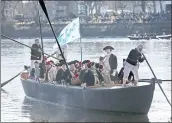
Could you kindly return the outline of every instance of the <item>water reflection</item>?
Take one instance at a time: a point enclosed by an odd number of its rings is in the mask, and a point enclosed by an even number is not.
[[[36,122],[40,121],[45,122],[43,121],[50,122],[149,122],[148,117],[147,115],[139,114],[118,113],[111,112],[107,112],[94,110],[90,110],[75,108],[61,106],[57,106],[50,104],[38,101],[25,97],[23,102],[22,109],[22,116],[29,116],[29,119],[33,122],[37,121]]]

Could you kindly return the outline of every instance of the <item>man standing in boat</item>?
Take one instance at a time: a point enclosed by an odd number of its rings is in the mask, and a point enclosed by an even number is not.
[[[33,44],[31,48],[32,48],[31,51],[31,69],[34,68],[34,63],[37,61],[39,64],[41,61],[41,45],[39,43],[39,39],[35,39],[35,43]]]
[[[140,63],[144,61],[144,57],[142,55],[143,45],[138,45],[137,48],[131,50],[126,60],[126,62],[124,68],[123,84],[124,87],[125,85],[127,80],[130,72],[132,72],[134,74],[134,78],[135,80],[134,85],[137,86],[138,80],[139,79],[138,72],[138,67],[139,69],[138,65],[138,62],[140,62]]]
[[[106,56],[104,57],[103,64],[104,69],[103,72],[104,79],[107,84],[111,84],[109,83],[114,82],[117,80],[117,58],[113,53],[112,55],[112,50],[114,50],[114,48],[110,46],[107,46],[102,49],[106,52]]]

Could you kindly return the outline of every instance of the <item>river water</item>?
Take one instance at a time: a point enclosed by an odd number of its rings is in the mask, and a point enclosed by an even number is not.
[[[95,121],[99,122],[101,121],[106,122],[110,121],[119,122],[117,121],[126,122],[133,122],[137,121],[148,122],[166,122],[171,121],[171,109],[165,98],[162,93],[158,85],[156,85],[153,101],[149,112],[147,115],[133,114],[119,113],[99,111],[79,109],[70,107],[56,106],[35,100],[33,100],[26,98],[20,81],[19,77],[3,87],[3,91],[1,88],[1,122],[18,122],[25,121],[23,122],[40,121],[60,121],[64,122],[71,121]],[[122,66],[122,59],[127,57],[130,50],[136,46],[141,43],[144,45],[144,52],[158,79],[171,79],[171,41],[167,40],[131,41],[125,38],[103,39],[98,38],[96,39],[89,39],[82,39],[83,44],[83,59],[90,59],[94,61],[98,61],[99,56],[103,54],[103,47],[107,45],[113,46],[115,50],[112,52],[118,57],[118,72]],[[9,79],[14,76],[18,73],[23,70],[23,65],[30,65],[30,49],[14,42],[9,40],[1,40],[1,83]],[[73,60],[80,60],[80,53],[79,42],[73,42],[68,45],[68,61]],[[141,79],[148,79],[154,77],[145,61],[144,63],[140,64],[139,75]],[[44,39],[44,49],[46,53],[51,54],[53,50],[54,39]],[[170,100],[171,100],[171,82],[163,82],[161,85]],[[30,46],[31,46],[35,39],[19,39],[17,40]]]

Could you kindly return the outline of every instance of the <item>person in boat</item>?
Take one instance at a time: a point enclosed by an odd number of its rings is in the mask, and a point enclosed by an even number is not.
[[[40,71],[40,76],[39,77],[40,81],[44,81],[45,74],[46,70],[46,66],[45,66],[47,59],[47,57],[45,55],[42,61],[39,65]]]
[[[35,68],[31,68],[30,75],[29,74],[29,79],[35,79]]]
[[[40,72],[39,64],[38,61],[35,61],[35,80],[39,82]]]
[[[76,61],[72,61],[67,64],[69,64],[70,72],[71,75],[67,75],[68,77],[68,79],[72,80],[67,82],[69,83],[70,81],[72,85],[80,86],[81,84],[81,82],[79,78],[79,72],[76,70],[75,65]]]
[[[110,46],[107,46],[102,49],[106,52],[106,56],[104,58],[103,63],[103,67],[104,69],[103,74],[105,82],[105,83],[110,84],[112,82],[118,81],[117,80],[117,58],[113,53],[112,55],[112,50],[114,50],[114,48]]]
[[[89,63],[88,62],[87,67],[83,74],[83,81],[81,81],[87,85],[85,86],[94,86],[95,84],[95,78],[94,74],[91,69],[91,63]]]
[[[83,76],[85,71],[86,71],[88,67],[87,64],[91,63],[90,62],[90,60],[85,60],[82,62],[82,66],[79,74],[79,78],[82,83],[84,80]]]
[[[64,81],[64,73],[66,69],[66,66],[64,60],[58,61],[61,63],[58,64],[59,68],[57,72],[56,71],[56,76],[55,80],[57,84],[62,84],[62,81]]]
[[[99,61],[99,65],[103,65],[104,63],[103,64],[104,57],[100,56]]]
[[[34,68],[35,64],[34,66],[35,61],[38,61],[39,64],[41,61],[41,45],[39,43],[39,39],[35,39],[35,43],[31,46],[32,50],[31,48],[31,69]]]
[[[126,62],[126,59],[123,59],[123,66],[119,72],[118,75],[119,83],[122,84],[123,82],[124,71],[124,67]],[[133,82],[134,80],[134,76],[131,70],[128,77],[128,81],[126,82],[128,85],[129,81],[131,81]]]
[[[126,84],[127,79],[128,81],[129,72],[130,74],[131,70],[134,75],[134,80],[135,78],[134,85],[137,86],[138,80],[139,79],[138,72],[138,67],[139,69],[138,64],[138,62],[142,63],[144,60],[145,59],[142,55],[143,45],[138,45],[137,48],[131,50],[126,60],[126,62],[124,68],[123,84],[124,87]]]
[[[49,60],[47,63],[46,61],[46,69],[45,78],[45,82],[53,82],[55,79],[55,72],[52,65],[51,64]]]
[[[101,84],[104,80],[103,76],[101,72],[101,67],[99,63],[96,63],[95,66],[96,75],[95,78],[97,75],[97,80],[96,84]]]

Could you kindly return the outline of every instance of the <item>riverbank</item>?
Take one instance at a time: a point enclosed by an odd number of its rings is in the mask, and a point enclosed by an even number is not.
[[[171,22],[158,22],[156,23],[144,23],[146,24],[140,23],[136,23],[132,24],[126,23],[115,23],[109,24],[105,23],[99,24],[101,23],[93,24],[81,24],[81,33],[82,37],[86,38],[90,37],[94,38],[96,37],[100,38],[111,37],[127,37],[127,35],[133,34],[137,32],[138,30],[141,34],[148,33],[155,33],[158,35],[162,35],[164,29],[166,32],[166,34],[171,34]],[[6,27],[4,25],[3,30],[1,27],[1,33],[6,35],[10,37],[17,38],[31,38],[40,37],[40,32],[39,27],[34,26],[25,28],[22,28]],[[42,31],[44,39],[45,38],[52,38],[54,37],[52,32],[49,26],[48,25],[46,26],[42,26]],[[67,25],[65,24],[55,24],[57,25],[53,25],[53,27],[57,35],[58,37],[58,35],[62,29]]]

